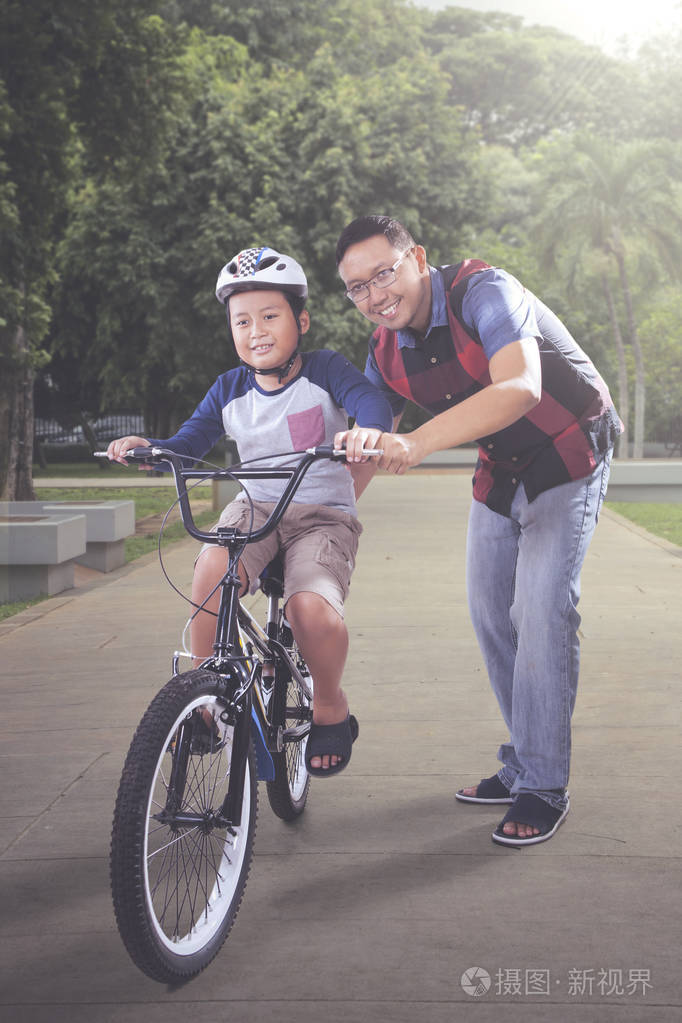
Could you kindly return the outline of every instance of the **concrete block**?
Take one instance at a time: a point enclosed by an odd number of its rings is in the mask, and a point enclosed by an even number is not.
[[[40,595],[54,596],[64,590],[73,588],[75,584],[75,576],[74,561],[72,560],[61,564],[51,565],[8,565],[0,563],[0,603],[27,600]]]
[[[655,460],[623,460],[615,459],[612,464],[607,496],[607,500],[613,502],[621,501],[640,502],[682,502],[682,460],[677,459]]]
[[[65,513],[49,515],[7,513],[6,507],[0,507],[0,601],[5,602],[28,599],[41,594],[54,595],[74,585],[74,560],[86,551],[86,521],[84,516]]]
[[[63,515],[68,513],[84,516],[86,521],[86,551],[75,559],[79,563],[102,572],[109,572],[125,564],[124,539],[135,533],[135,506],[132,500],[113,501],[23,502],[4,502],[0,507],[0,513],[27,514]]]
[[[8,514],[0,512],[0,563],[12,565],[50,565],[59,564],[79,556],[86,551],[86,521],[84,515],[65,512],[52,514],[18,514],[13,510]]]

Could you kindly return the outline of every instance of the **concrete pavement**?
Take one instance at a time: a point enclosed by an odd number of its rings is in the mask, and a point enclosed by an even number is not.
[[[441,1023],[498,1020],[505,1011],[529,1021],[671,1021],[680,1019],[680,783],[679,761],[682,554],[605,509],[583,575],[582,675],[574,728],[571,814],[553,841],[518,852],[493,845],[490,838],[502,810],[456,804],[453,790],[495,771],[494,753],[504,734],[466,612],[463,562],[470,475],[417,473],[406,478],[378,477],[362,499],[363,539],[346,614],[352,643],[345,685],[362,730],[349,769],[335,780],[313,782],[307,811],[293,827],[282,824],[261,799],[255,860],[237,923],[217,960],[196,980],[174,991],[145,978],[130,962],[115,929],[108,884],[109,831],[118,777],[134,728],[154,693],[170,674],[170,653],[178,644],[186,608],[163,580],[154,555],[45,603],[0,626],[2,689],[0,824],[0,1012],[11,1023],[118,1023],[279,1019],[283,1023]],[[171,547],[166,563],[176,583],[188,589],[195,545],[190,541]]]

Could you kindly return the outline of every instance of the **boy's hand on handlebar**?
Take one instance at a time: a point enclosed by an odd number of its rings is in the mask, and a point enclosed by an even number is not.
[[[334,438],[334,448],[338,450],[345,447],[347,463],[359,463],[368,461],[370,457],[364,451],[381,447],[379,441],[384,435],[381,431],[375,428],[356,427],[350,430],[337,433]]]
[[[110,461],[116,461],[126,466],[129,464],[125,458],[126,452],[138,447],[151,447],[150,442],[144,438],[136,436],[127,436],[115,440],[110,443],[107,449],[107,454]],[[154,468],[153,464],[141,463],[137,467],[142,470],[148,470]]]
[[[394,474],[403,474],[407,469],[420,463],[424,454],[413,434],[384,433],[376,429],[354,427],[353,429],[335,434],[334,447],[339,449],[345,445],[347,463],[365,463],[371,458],[363,451],[373,448],[383,449],[383,453],[375,462],[377,467]]]

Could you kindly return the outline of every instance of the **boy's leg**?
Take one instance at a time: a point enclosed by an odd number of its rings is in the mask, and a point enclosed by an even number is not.
[[[286,612],[299,648],[310,670],[314,682],[313,721],[320,726],[342,723],[348,714],[348,702],[340,685],[348,651],[348,635],[343,616],[344,601],[348,593],[361,527],[354,517],[338,510],[316,505],[300,505],[290,508],[281,527],[285,564],[284,572]],[[338,757],[311,758],[311,766],[325,768],[338,764]]]
[[[195,615],[190,625],[191,647],[195,667],[212,654],[216,628],[216,616],[220,602],[221,590],[219,584],[228,567],[228,554],[224,548],[213,546],[204,546],[196,561],[192,589],[192,602],[206,608]],[[240,583],[240,597],[248,588],[250,578],[255,579],[278,552],[278,540],[275,531],[256,544],[249,544],[245,547],[238,568]],[[221,515],[218,525],[234,527],[243,531],[259,528],[266,520],[274,505],[255,501],[252,520],[251,505],[243,501],[234,501],[226,507]]]
[[[228,555],[224,548],[212,547],[203,550],[196,561],[192,585],[192,600],[195,604],[204,606],[205,610],[198,611],[190,625],[191,650],[193,655],[193,663],[195,667],[212,654],[216,628],[216,616],[219,607],[221,592],[219,584],[228,567]],[[244,568],[240,562],[238,572],[241,581],[240,596],[245,592],[248,582]]]
[[[348,648],[348,634],[344,621],[325,599],[316,593],[308,591],[299,591],[291,596],[286,606],[286,613],[299,649],[310,671],[314,681],[313,719],[316,724],[327,725],[343,721],[348,712],[348,703],[341,684]],[[310,764],[314,767],[326,767],[337,764],[337,757],[313,757]]]

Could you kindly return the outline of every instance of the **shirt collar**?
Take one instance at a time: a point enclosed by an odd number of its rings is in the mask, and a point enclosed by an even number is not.
[[[399,348],[415,348],[425,340],[434,329],[448,325],[447,306],[444,281],[441,274],[437,268],[429,266],[431,286],[431,303],[432,307],[430,323],[423,337],[410,329],[405,329],[397,332],[397,343]]]

